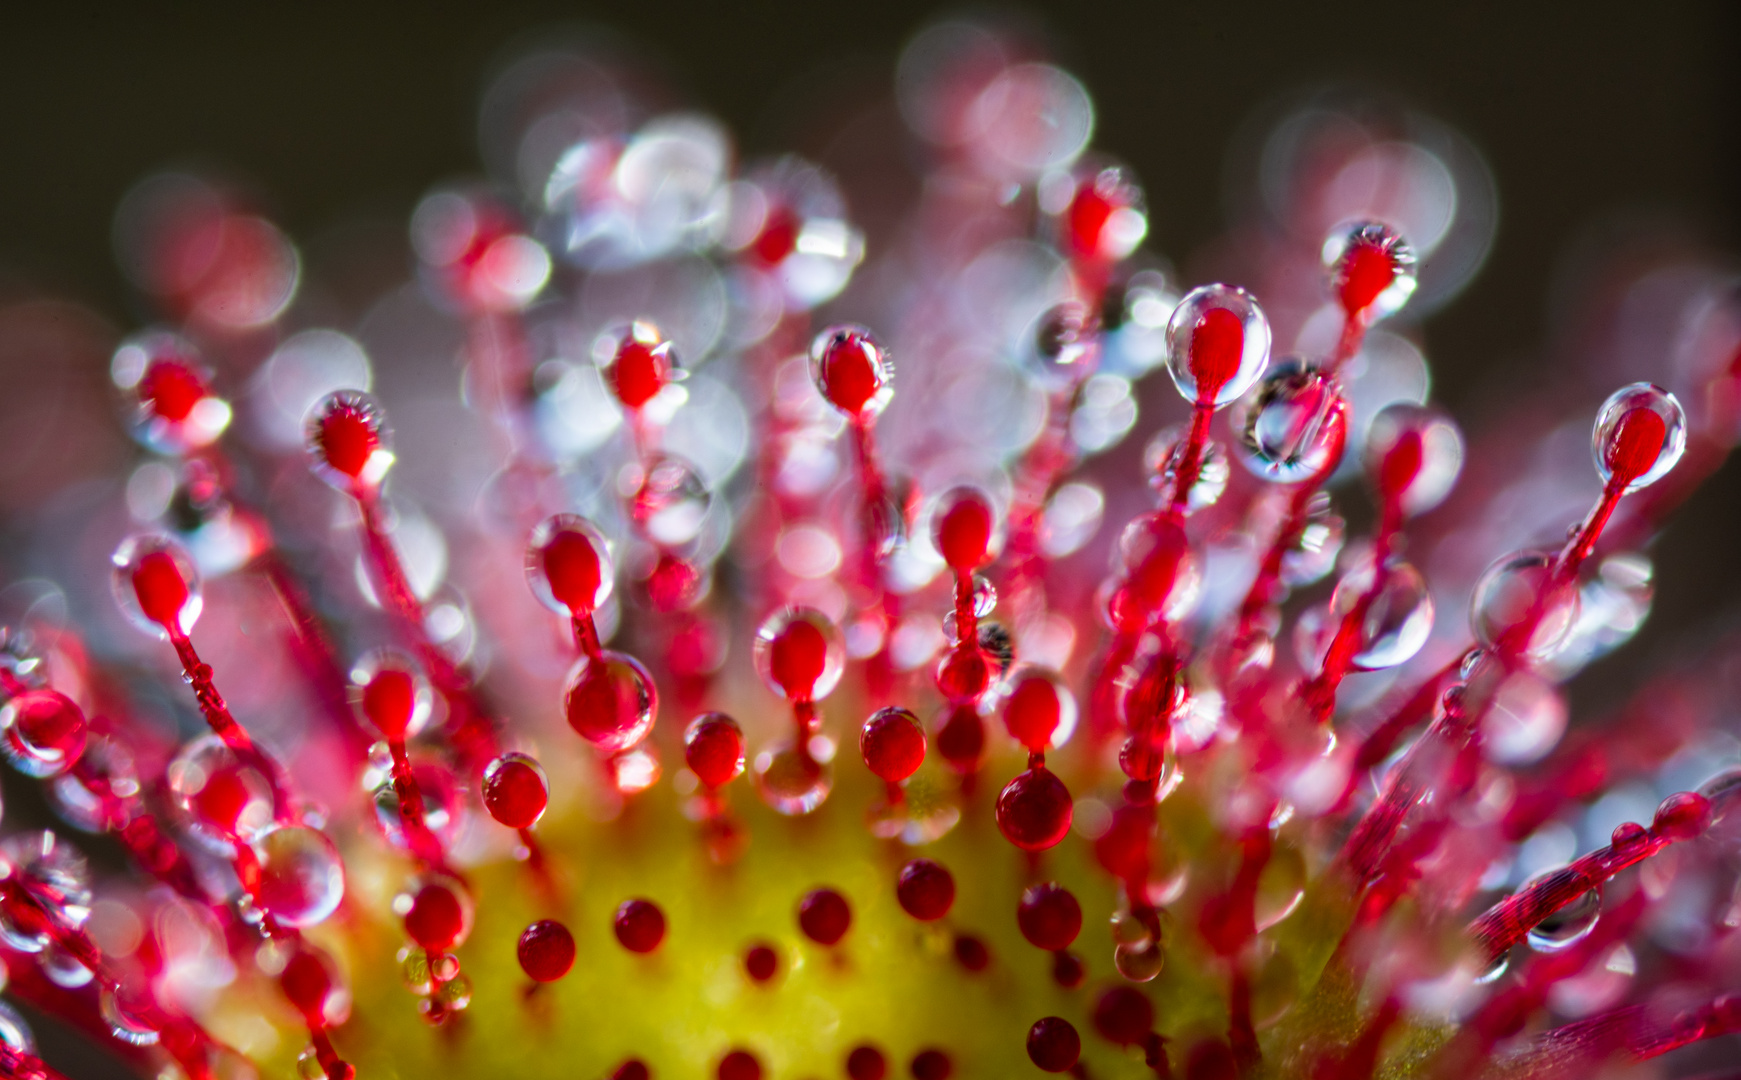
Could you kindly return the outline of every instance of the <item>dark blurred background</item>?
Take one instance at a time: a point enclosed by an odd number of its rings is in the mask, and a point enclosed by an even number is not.
[[[208,163],[247,183],[267,213],[303,242],[356,218],[403,222],[418,196],[436,181],[479,171],[474,135],[477,97],[494,64],[512,47],[567,24],[603,24],[648,48],[693,104],[719,114],[749,153],[804,146],[829,105],[886,93],[898,48],[917,26],[947,7],[905,0],[846,3],[643,1],[632,4],[501,2],[474,5],[138,4],[96,12],[71,4],[12,4],[0,17],[0,298],[47,292],[87,303],[118,329],[149,318],[116,268],[109,241],[113,208],[133,181],[163,164]],[[1024,16],[1093,94],[1100,114],[1095,144],[1134,165],[1153,210],[1149,245],[1181,262],[1224,227],[1222,163],[1240,124],[1279,93],[1334,79],[1390,90],[1463,131],[1486,156],[1501,191],[1498,238],[1476,283],[1426,325],[1438,397],[1458,412],[1476,406],[1544,344],[1554,278],[1588,230],[1623,218],[1661,217],[1716,249],[1741,248],[1741,16],[1720,0],[1538,4],[1517,2],[1253,4],[1039,2],[992,10]],[[1741,467],[1731,462],[1684,511],[1658,547],[1660,592],[1651,634],[1628,649],[1625,670],[1741,601],[1733,550],[1741,516]],[[77,1077],[107,1072],[57,1038],[55,1055]],[[1576,688],[1585,701],[1608,690]]]

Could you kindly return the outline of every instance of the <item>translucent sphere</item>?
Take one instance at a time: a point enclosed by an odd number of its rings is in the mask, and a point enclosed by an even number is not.
[[[742,730],[735,720],[725,713],[713,712],[696,718],[686,730],[684,742],[685,762],[702,784],[710,788],[719,788],[743,773],[745,763],[744,745]]]
[[[279,923],[295,928],[304,928],[320,924],[336,910],[344,895],[345,881],[343,864],[333,843],[322,832],[303,826],[289,826],[268,831],[251,845],[258,864],[258,881],[254,891],[255,900],[266,913]]]
[[[1368,430],[1363,456],[1365,469],[1374,487],[1382,494],[1397,500],[1405,516],[1414,516],[1436,507],[1449,494],[1460,472],[1464,456],[1464,443],[1459,429],[1448,416],[1436,408],[1405,402],[1388,406],[1376,414]]]
[[[1432,629],[1435,608],[1423,576],[1408,563],[1394,561],[1385,572],[1383,584],[1368,605],[1359,629],[1358,648],[1353,658],[1354,666],[1364,670],[1378,670],[1398,665],[1413,657],[1425,643]],[[1330,603],[1330,627],[1339,626],[1373,587],[1374,580],[1372,564],[1369,560],[1339,581]]]
[[[1464,697],[1465,711],[1480,718],[1483,754],[1490,760],[1505,766],[1524,766],[1539,760],[1556,746],[1567,728],[1568,708],[1562,694],[1554,685],[1527,667],[1510,669],[1498,662],[1479,663],[1467,679]]]
[[[1076,385],[1095,372],[1100,351],[1100,338],[1097,322],[1087,306],[1077,301],[1066,301],[1055,305],[1041,314],[1027,338],[1022,358],[1026,367],[1047,384],[1061,390]]]
[[[0,710],[0,749],[15,768],[32,777],[48,777],[63,772],[78,760],[85,747],[87,732],[86,718],[78,705],[64,695],[50,689],[31,689],[11,697]]]
[[[885,351],[868,329],[851,323],[826,328],[812,340],[809,356],[810,373],[819,392],[828,403],[850,418],[873,416],[881,412],[892,398],[893,368]]]
[[[1267,320],[1253,297],[1242,289],[1214,283],[1194,289],[1182,299],[1172,315],[1167,332],[1169,372],[1181,394],[1191,403],[1220,408],[1240,398],[1262,375],[1268,361],[1271,337]]]
[[[191,631],[203,608],[200,575],[192,557],[182,545],[163,535],[138,535],[125,540],[112,556],[111,586],[118,604],[129,620],[140,629],[159,638],[168,638],[172,632],[183,635]]]
[[[587,741],[607,752],[626,750],[639,744],[652,729],[657,709],[657,691],[651,676],[638,660],[623,653],[607,650],[595,657],[583,656],[570,673],[564,690],[564,705],[569,725]]]
[[[659,453],[651,456],[646,463],[628,466],[619,479],[619,490],[628,498],[631,518],[649,539],[664,547],[674,547],[692,542],[700,532],[711,501],[711,492],[694,466],[677,455]]]
[[[339,390],[328,395],[313,406],[304,422],[305,440],[313,471],[325,482],[343,492],[371,489],[379,485],[394,462],[391,432],[379,403],[370,395],[357,390]]]
[[[414,737],[427,727],[433,711],[434,696],[432,687],[419,666],[409,657],[394,650],[377,649],[364,656],[353,668],[350,675],[353,701],[366,720],[388,740],[406,740]]]
[[[563,513],[547,518],[534,530],[525,555],[525,573],[534,595],[547,607],[560,614],[589,614],[604,604],[613,590],[614,568],[608,542],[592,523],[579,515]]]
[[[1199,563],[1182,528],[1163,513],[1140,517],[1126,526],[1119,540],[1119,556],[1123,573],[1107,599],[1108,614],[1115,627],[1137,631],[1155,621],[1179,622],[1195,607],[1201,593],[1202,575]]]
[[[841,634],[833,622],[820,612],[810,608],[787,608],[767,618],[758,629],[753,651],[754,662],[765,683],[776,693],[794,702],[821,700],[837,686],[844,669],[845,649]]]
[[[1580,600],[1576,582],[1556,574],[1557,554],[1545,551],[1527,551],[1508,556],[1494,563],[1476,584],[1471,603],[1471,628],[1484,648],[1510,650],[1538,661],[1554,655],[1566,640],[1579,615]]]
[[[1240,434],[1240,459],[1253,474],[1273,482],[1293,483],[1323,474],[1334,467],[1345,438],[1348,408],[1334,377],[1292,357],[1270,368],[1246,410]]]
[[[178,455],[212,443],[225,431],[233,417],[230,405],[210,392],[210,375],[192,344],[177,334],[150,332],[129,338],[117,350],[111,363],[111,375],[117,387],[133,398],[128,423],[134,437],[145,446],[160,452]]]
[[[779,813],[790,816],[807,814],[819,807],[826,799],[832,788],[832,770],[829,763],[820,761],[805,749],[791,742],[781,742],[758,753],[753,764],[753,777],[757,791],[765,803]]]
[[[267,778],[252,764],[245,762],[215,734],[203,735],[186,744],[171,763],[166,773],[172,799],[184,815],[192,835],[218,854],[231,854],[234,841],[250,842],[274,822],[273,792]]]
[[[1151,488],[1162,498],[1169,498],[1174,488],[1187,431],[1183,425],[1172,425],[1159,431],[1144,449],[1144,466]],[[1226,490],[1231,474],[1227,456],[1218,441],[1211,439],[1203,447],[1196,478],[1186,495],[1185,512],[1191,514],[1217,503]]]
[[[958,485],[943,492],[932,505],[929,513],[933,544],[947,565],[957,573],[969,573],[991,562],[1001,547],[1003,536],[1003,523],[992,498],[974,485]]]
[[[1397,230],[1381,222],[1361,221],[1342,225],[1331,233],[1323,248],[1323,262],[1331,277],[1333,293],[1345,312],[1370,323],[1400,310],[1417,286],[1416,257],[1412,248]]]
[[[1065,784],[1042,765],[1016,775],[1000,792],[996,805],[996,818],[1000,830],[1011,843],[1026,851],[1039,851],[1054,847],[1067,835],[1073,816],[1073,802]]]
[[[1597,470],[1605,484],[1620,480],[1624,492],[1636,491],[1654,483],[1674,467],[1686,448],[1686,421],[1684,411],[1674,395],[1653,384],[1641,382],[1623,387],[1609,397],[1598,414],[1593,433],[1593,450]]]
[[[510,752],[497,756],[486,768],[482,785],[483,801],[492,818],[506,827],[517,829],[531,828],[541,818],[548,804],[549,784],[545,772],[535,759],[523,753]]]
[[[1111,165],[1090,172],[1080,179],[1063,215],[1063,247],[1072,258],[1095,263],[1115,262],[1131,254],[1147,232],[1148,222],[1142,191],[1123,168]]]
[[[1542,919],[1527,935],[1527,942],[1536,952],[1557,952],[1572,946],[1590,934],[1599,920],[1602,906],[1599,890],[1592,888],[1581,893],[1564,906]],[[1545,870],[1533,877],[1518,890],[1522,892],[1561,872],[1565,868]]]

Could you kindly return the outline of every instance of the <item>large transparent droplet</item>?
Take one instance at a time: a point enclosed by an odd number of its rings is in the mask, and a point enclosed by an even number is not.
[[[1181,300],[1168,323],[1168,369],[1180,393],[1191,403],[1220,408],[1243,396],[1262,375],[1268,361],[1271,338],[1269,324],[1254,298],[1242,289],[1214,283],[1194,289]]]
[[[640,743],[652,728],[657,710],[657,691],[651,676],[638,660],[624,653],[606,650],[595,656],[583,656],[571,671],[564,692],[564,705],[569,725],[587,741],[607,752],[626,750]]]
[[[320,924],[336,910],[344,895],[345,883],[344,868],[337,849],[323,833],[305,826],[288,826],[272,830],[261,837],[253,844],[253,854],[258,863],[258,884],[255,890],[255,900],[276,922],[295,928],[304,928]]]
[[[1556,746],[1566,729],[1568,710],[1563,696],[1557,688],[1529,667],[1510,668],[1496,661],[1478,664],[1467,682],[1464,695],[1465,712],[1480,719],[1483,753],[1488,759],[1502,765],[1519,766],[1537,762]]]
[[[1270,368],[1246,409],[1239,442],[1241,462],[1254,474],[1271,482],[1294,483],[1324,474],[1334,467],[1345,437],[1348,409],[1334,377],[1292,357]]]
[[[26,883],[29,892],[66,927],[81,927],[89,916],[92,897],[89,870],[85,858],[50,831],[42,830],[20,834],[0,842],[0,869]],[[27,925],[8,917],[0,918],[0,941],[19,951],[38,953],[53,940],[48,926],[33,919]]]
[[[601,607],[610,596],[614,583],[614,568],[608,541],[590,521],[578,515],[563,513],[544,519],[533,532],[525,555],[525,573],[534,595],[547,607],[560,614],[588,614]]]
[[[1601,899],[1599,890],[1593,888],[1585,891],[1565,905],[1539,922],[1527,935],[1527,943],[1538,952],[1556,952],[1572,946],[1587,936],[1594,928],[1601,914]],[[1525,891],[1549,877],[1562,872],[1563,868],[1541,872],[1524,884],[1519,891]]]
[[[1494,563],[1476,584],[1471,603],[1471,627],[1482,647],[1515,652],[1536,660],[1548,659],[1562,647],[1578,617],[1581,601],[1574,581],[1557,573],[1557,555],[1544,551],[1527,551],[1508,556]]]
[[[201,577],[192,556],[183,545],[166,536],[149,534],[130,537],[122,543],[111,557],[111,584],[114,596],[123,613],[136,627],[155,637],[167,638],[172,630],[182,634],[190,633],[203,609]]]
[[[1425,643],[1432,629],[1435,608],[1423,576],[1409,564],[1398,561],[1389,565],[1377,593],[1370,599],[1359,628],[1359,646],[1353,658],[1354,665],[1363,670],[1378,670],[1398,665],[1413,657]],[[1340,624],[1358,605],[1373,586],[1373,568],[1370,560],[1366,560],[1340,581],[1332,597],[1330,611],[1332,624]]]
[[[269,781],[255,765],[244,761],[214,733],[198,737],[186,744],[167,769],[168,788],[176,806],[184,813],[191,834],[212,852],[223,855],[232,854],[234,841],[248,843],[274,823],[273,791]]]
[[[50,689],[32,689],[11,697],[0,710],[0,750],[18,771],[37,778],[52,776],[64,771],[77,761],[86,746],[87,724],[82,710],[70,698]]]
[[[821,612],[807,608],[788,608],[773,614],[758,629],[753,651],[754,664],[765,682],[775,693],[793,701],[818,700],[827,696],[839,682],[845,663],[845,643],[834,622]]]
[[[695,467],[680,457],[668,454],[655,454],[643,465],[627,466],[619,477],[619,492],[628,500],[631,518],[654,543],[669,548],[691,543],[701,531],[711,500],[711,492]]]
[[[1597,470],[1605,484],[1614,480],[1617,474],[1624,479],[1623,491],[1632,492],[1652,484],[1675,466],[1686,448],[1686,417],[1675,395],[1658,386],[1640,381],[1622,388],[1609,397],[1598,414],[1593,433],[1593,450]]]

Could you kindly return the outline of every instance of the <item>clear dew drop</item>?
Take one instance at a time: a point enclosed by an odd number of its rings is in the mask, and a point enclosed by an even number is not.
[[[1241,461],[1253,474],[1275,483],[1295,483],[1320,474],[1333,465],[1346,421],[1346,405],[1333,377],[1296,358],[1287,359],[1272,367],[1245,408],[1239,443]]]
[[[1556,952],[1573,945],[1588,935],[1594,928],[1601,914],[1601,899],[1598,889],[1589,889],[1580,894],[1566,905],[1537,924],[1527,935],[1527,943],[1538,952]],[[1518,891],[1524,891],[1558,870],[1550,870],[1531,879]]]
[[[1673,468],[1684,452],[1687,438],[1685,412],[1673,394],[1654,384],[1639,382],[1621,388],[1609,397],[1597,415],[1591,440],[1597,470],[1604,483],[1610,482],[1618,472],[1631,477],[1623,490],[1633,492],[1653,484]]]
[[[1388,567],[1382,584],[1369,603],[1359,628],[1359,647],[1353,658],[1354,666],[1364,670],[1378,670],[1398,665],[1413,657],[1425,643],[1432,630],[1434,610],[1430,592],[1421,574],[1407,563],[1395,562]],[[1372,566],[1368,561],[1341,579],[1332,598],[1330,608],[1330,631],[1355,609],[1373,584]]]
[[[1539,661],[1553,656],[1563,646],[1579,616],[1580,600],[1575,583],[1556,578],[1556,555],[1545,551],[1527,551],[1508,556],[1494,563],[1477,583],[1471,599],[1471,626],[1480,645],[1491,650],[1502,645]]]
[[[663,546],[674,547],[690,543],[700,535],[711,501],[711,492],[694,465],[674,455],[661,454],[653,457],[645,466],[633,465],[626,468],[619,480],[619,490],[629,501],[631,517],[650,539]]]
[[[1152,438],[1144,452],[1144,465],[1150,486],[1159,496],[1167,497],[1173,489],[1179,458],[1188,432],[1183,425],[1174,425],[1163,429]],[[1196,479],[1187,493],[1185,512],[1190,514],[1214,505],[1223,495],[1230,479],[1231,471],[1226,453],[1218,442],[1212,439],[1205,444]]]
[[[1181,300],[1170,319],[1167,332],[1169,372],[1177,388],[1188,402],[1221,408],[1242,397],[1261,376],[1268,362],[1271,337],[1268,322],[1254,298],[1242,289],[1214,283],[1192,290]]]
[[[759,753],[754,761],[752,773],[757,790],[765,803],[779,813],[790,816],[805,815],[818,808],[826,799],[831,791],[833,778],[831,766],[790,742],[782,742]]]
[[[1121,943],[1114,946],[1114,965],[1120,975],[1131,982],[1144,983],[1154,980],[1165,967],[1165,950],[1158,941],[1151,939],[1140,943]]]

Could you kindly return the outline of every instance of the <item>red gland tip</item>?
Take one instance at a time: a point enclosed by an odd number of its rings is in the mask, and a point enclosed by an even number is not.
[[[1605,458],[1613,483],[1623,487],[1650,471],[1661,455],[1667,436],[1667,424],[1654,409],[1639,407],[1631,410],[1622,417],[1606,447]]]
[[[179,620],[190,596],[190,589],[174,558],[168,551],[150,551],[140,558],[132,573],[132,585],[141,610],[147,619],[168,629],[180,629]]]
[[[945,494],[939,509],[934,530],[935,545],[947,565],[958,574],[970,573],[990,561],[995,520],[993,508],[983,494],[973,488],[958,487]]]
[[[917,859],[907,863],[900,872],[896,886],[897,900],[904,911],[913,918],[922,921],[935,921],[947,915],[954,902],[956,890],[952,875],[945,867],[929,859]]]
[[[404,925],[408,936],[421,948],[430,952],[444,952],[451,949],[463,940],[469,928],[465,903],[452,887],[442,882],[430,882],[422,886],[415,895],[409,910],[404,914]]]
[[[159,358],[151,362],[137,385],[138,399],[148,407],[153,415],[171,424],[179,424],[186,421],[200,401],[210,395],[202,375],[190,364],[180,358]]]
[[[379,420],[364,403],[341,395],[330,400],[316,422],[314,444],[321,459],[331,470],[354,481],[362,479],[372,460],[382,446],[381,432]]]
[[[1202,313],[1191,330],[1190,342],[1189,369],[1197,388],[1197,404],[1213,403],[1219,391],[1239,372],[1244,346],[1244,325],[1236,313],[1225,307],[1212,307]]]
[[[523,931],[517,942],[517,958],[522,969],[531,979],[541,983],[557,981],[571,970],[576,957],[576,946],[571,932],[559,921],[546,919],[534,922]]]
[[[542,569],[551,593],[558,602],[575,615],[589,615],[594,611],[604,572],[603,560],[592,538],[579,529],[558,529],[539,551]]]
[[[834,946],[844,937],[851,925],[852,913],[847,901],[840,893],[828,888],[819,888],[805,895],[799,904],[797,917],[801,931],[812,940],[824,946]]]
[[[671,381],[673,365],[672,350],[669,343],[659,340],[656,333],[644,334],[638,329],[625,335],[618,345],[611,364],[611,386],[620,402],[629,409],[639,409],[659,393]]]
[[[326,1011],[335,983],[334,975],[328,963],[318,952],[307,948],[299,948],[291,955],[279,977],[279,982],[287,1000],[300,1011],[311,1025],[325,1025],[328,1021]]]
[[[1357,238],[1343,255],[1339,265],[1337,288],[1338,300],[1347,315],[1353,316],[1364,312],[1395,282],[1399,269],[1395,257],[1380,244]]]
[[[613,930],[620,944],[631,952],[645,954],[654,951],[662,942],[666,932],[666,921],[662,910],[651,901],[637,898],[626,901],[618,908],[613,921]]]
[[[871,772],[886,783],[898,783],[910,777],[922,764],[927,749],[923,729],[915,715],[907,709],[892,706],[880,710],[866,721],[860,735],[860,748],[863,759]]]
[[[823,332],[812,347],[812,373],[819,391],[830,404],[848,417],[857,418],[874,412],[886,402],[890,374],[885,353],[873,337],[865,330],[855,327],[836,327]]]
[[[769,681],[790,701],[810,701],[818,697],[820,684],[829,676],[831,664],[830,624],[820,614],[804,610],[794,610],[776,615],[765,625],[759,636]]]
[[[720,788],[743,772],[745,761],[743,733],[736,721],[724,713],[714,712],[699,717],[690,724],[685,736],[685,764],[707,788]]]
[[[372,676],[362,690],[362,709],[369,721],[389,740],[403,740],[412,724],[417,706],[417,686],[415,676],[410,672],[395,667],[384,667]]]
[[[931,1048],[920,1051],[912,1060],[909,1067],[913,1080],[948,1080],[953,1074],[953,1063],[950,1057],[942,1050]]]
[[[971,973],[981,972],[989,966],[991,959],[989,948],[982,939],[969,933],[955,936],[952,947],[955,959],[965,970]]]
[[[1006,703],[1004,714],[1005,724],[1011,736],[1031,752],[1042,753],[1046,750],[1063,716],[1065,703],[1060,698],[1060,687],[1050,679],[1037,675],[1028,675],[1017,682]]]
[[[486,768],[482,786],[483,801],[492,818],[505,827],[518,830],[529,828],[540,820],[548,804],[548,782],[539,764],[529,756],[517,753],[507,753],[498,757]]]
[[[1115,986],[1102,994],[1095,1006],[1092,1017],[1094,1027],[1102,1037],[1115,1044],[1127,1046],[1143,1043],[1153,1028],[1154,1020],[1153,1006],[1147,996],[1137,989],[1126,986]]]

